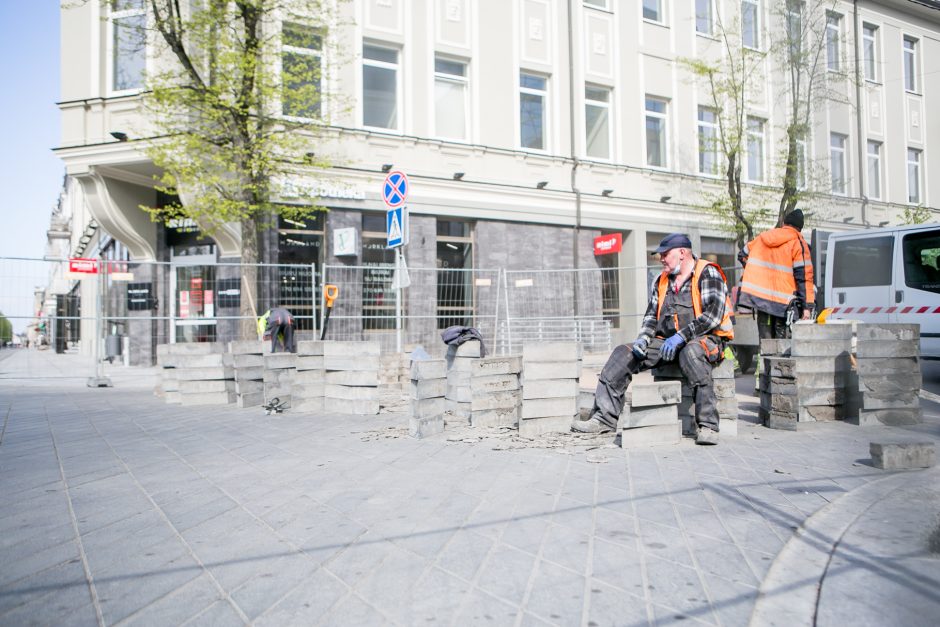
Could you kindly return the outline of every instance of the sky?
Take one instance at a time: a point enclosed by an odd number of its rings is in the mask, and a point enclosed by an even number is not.
[[[61,189],[64,172],[63,162],[51,152],[60,140],[59,110],[56,105],[59,95],[59,0],[0,0],[0,71],[5,93],[0,100],[0,120],[3,148],[0,152],[0,175],[6,200],[0,206],[0,257],[18,257],[41,258],[44,252],[50,215]]]

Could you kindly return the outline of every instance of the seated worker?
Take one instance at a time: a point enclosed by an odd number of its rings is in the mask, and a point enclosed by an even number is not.
[[[719,431],[717,404],[711,369],[721,361],[726,343],[733,338],[731,305],[725,275],[715,263],[696,258],[692,253],[690,240],[686,234],[674,233],[665,237],[656,250],[664,271],[651,285],[651,295],[638,338],[630,345],[620,345],[615,348],[599,376],[591,417],[586,421],[574,420],[572,431],[584,433],[603,433],[615,430],[624,402],[624,394],[634,374],[670,362],[677,362],[693,390],[698,430],[696,444],[717,444]]]
[[[293,337],[293,331],[294,323],[292,315],[287,309],[279,305],[266,313],[267,319],[264,336],[270,335],[272,344],[271,349],[272,353],[277,352],[277,348],[280,338],[283,352],[294,352]]]

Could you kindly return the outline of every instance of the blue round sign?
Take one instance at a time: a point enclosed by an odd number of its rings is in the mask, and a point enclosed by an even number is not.
[[[397,171],[393,171],[388,174],[383,185],[383,199],[386,205],[391,208],[397,208],[404,204],[408,194],[409,189],[409,185],[407,177],[403,172]]]

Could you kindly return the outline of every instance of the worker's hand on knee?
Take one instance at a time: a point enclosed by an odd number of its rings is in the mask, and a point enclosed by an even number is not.
[[[636,359],[640,360],[644,360],[646,358],[648,345],[649,342],[647,338],[643,337],[639,337],[632,345],[632,352]]]
[[[670,361],[674,360],[679,350],[685,343],[685,341],[681,335],[675,334],[667,339],[664,343],[661,349],[661,356],[666,361]]]

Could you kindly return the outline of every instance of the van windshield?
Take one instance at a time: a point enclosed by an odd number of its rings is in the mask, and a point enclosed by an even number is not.
[[[940,293],[940,229],[930,231],[915,233],[904,236],[902,242],[904,265],[905,283],[907,287],[936,293]]]

